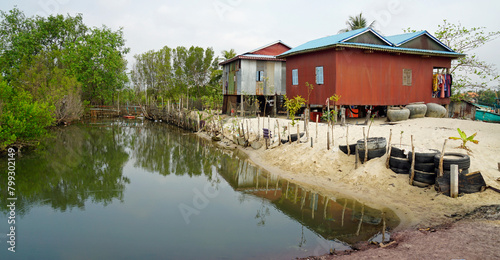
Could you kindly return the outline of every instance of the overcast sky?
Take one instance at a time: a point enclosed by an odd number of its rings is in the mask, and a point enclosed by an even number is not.
[[[37,15],[46,16],[57,13],[75,15],[79,12],[83,14],[85,24],[99,27],[103,25],[116,29],[123,27],[127,45],[131,50],[127,58],[130,65],[134,60],[132,55],[152,50],[157,50],[163,47],[191,46],[212,47],[218,56],[222,50],[235,49],[238,54],[243,53],[275,41],[280,40],[293,47],[314,39],[334,34],[346,27],[345,23],[349,16],[361,13],[370,21],[376,20],[376,29],[384,35],[402,34],[404,28],[426,30],[433,34],[445,18],[451,23],[460,23],[467,27],[487,27],[487,31],[500,31],[500,22],[499,17],[500,1],[470,0],[413,1],[397,0],[360,1],[304,0],[276,0],[272,1],[256,0],[188,0],[181,1],[165,0],[143,0],[139,1],[125,0],[18,0],[1,0],[0,9],[4,11],[12,9],[15,5],[28,16]],[[476,52],[481,59],[500,67],[500,39],[496,39],[481,48]]]

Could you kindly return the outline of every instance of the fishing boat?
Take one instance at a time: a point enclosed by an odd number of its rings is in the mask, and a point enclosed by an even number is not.
[[[135,119],[135,116],[129,115],[125,115],[127,116],[123,116],[123,118],[128,119]]]
[[[492,112],[494,110],[476,109],[475,115],[475,119],[478,120],[487,122],[491,122],[500,123],[500,114],[499,114]]]

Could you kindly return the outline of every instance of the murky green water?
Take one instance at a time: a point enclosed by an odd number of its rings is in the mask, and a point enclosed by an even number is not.
[[[0,219],[0,259],[286,259],[327,253],[332,248],[338,250],[347,249],[349,243],[368,239],[382,230],[384,224],[389,228],[397,226],[398,221],[391,212],[381,212],[351,200],[341,198],[327,197],[284,180],[255,167],[234,153],[213,147],[210,143],[165,124],[138,120],[114,120],[89,122],[55,130],[53,137],[38,152],[16,157],[15,204],[15,225],[8,224],[12,213],[8,206],[12,201],[7,189],[7,158],[0,158],[0,196],[2,201]],[[13,237],[8,235],[11,227],[15,227],[15,249],[8,243]],[[9,247],[17,252],[9,252]]]

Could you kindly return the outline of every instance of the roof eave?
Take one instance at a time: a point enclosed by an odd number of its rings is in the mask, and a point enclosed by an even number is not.
[[[458,58],[466,56],[466,54],[456,53],[448,53],[450,54],[442,53],[430,53],[417,50],[419,49],[411,50],[391,49],[379,48],[368,46],[362,46],[343,43],[336,43],[336,44],[310,49],[303,50],[291,53],[284,55],[279,55],[275,57],[280,58],[284,58],[300,54],[319,51],[336,47],[356,48],[359,49],[368,49],[387,52],[397,53],[401,53],[419,55],[436,56],[445,57]]]

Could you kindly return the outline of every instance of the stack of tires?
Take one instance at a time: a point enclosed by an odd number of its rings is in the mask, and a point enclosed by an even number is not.
[[[406,155],[404,149],[399,148],[392,146],[390,155],[389,162],[390,169],[394,172],[398,174],[408,174],[410,169],[410,164],[409,160]]]
[[[470,173],[469,175],[470,159],[468,155],[459,153],[445,153],[443,159],[443,177],[437,177],[436,182],[435,189],[438,191],[448,195],[450,194],[450,173],[451,165],[458,165],[459,173],[458,175],[459,179],[459,193],[473,193],[481,191],[482,187],[485,186],[485,183],[480,172]],[[436,171],[438,174],[439,168],[440,155],[436,155],[434,158],[434,162]]]
[[[440,157],[440,152],[437,150],[430,150],[425,152],[415,152],[414,176],[413,183],[414,186],[423,187],[427,187],[427,186],[435,184],[436,177],[435,164],[435,156]],[[413,158],[412,152],[409,152],[408,159],[411,165]]]
[[[356,144],[360,160],[363,164],[365,156],[365,151],[367,150],[368,155],[367,156],[367,160],[374,159],[372,158],[382,157],[386,152],[386,144],[387,146],[386,138],[382,137],[371,137],[367,139],[366,149],[365,147],[365,143],[364,139],[362,139],[358,140]]]

